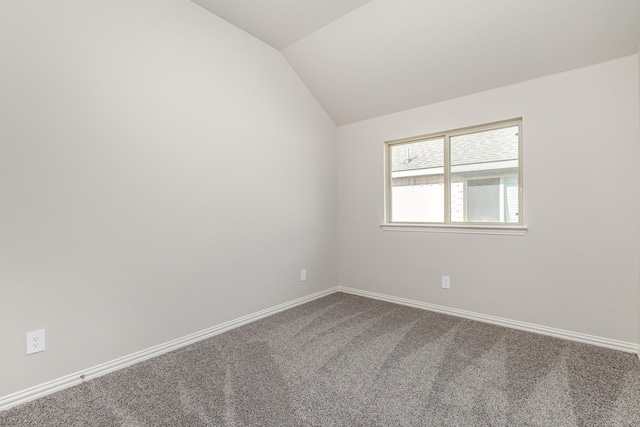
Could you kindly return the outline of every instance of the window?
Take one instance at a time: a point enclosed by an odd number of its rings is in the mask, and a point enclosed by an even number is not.
[[[425,136],[386,142],[386,220],[388,224],[508,226],[522,226],[521,120],[517,119]]]

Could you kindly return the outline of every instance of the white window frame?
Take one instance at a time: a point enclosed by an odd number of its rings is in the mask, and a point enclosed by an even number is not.
[[[388,141],[384,142],[384,157],[385,161],[384,174],[384,221],[380,228],[387,231],[418,231],[481,234],[517,235],[524,235],[528,228],[524,225],[523,204],[523,156],[522,143],[523,137],[522,118],[507,120],[436,133]],[[451,222],[451,176],[450,153],[450,139],[456,136],[485,131],[506,128],[518,125],[518,189],[519,193],[518,202],[518,223],[492,222],[473,223],[469,222]],[[392,171],[391,158],[391,147],[404,144],[419,142],[438,138],[444,138],[444,216],[445,220],[441,223],[423,222],[414,223],[391,221],[392,209],[391,175]],[[466,219],[467,210],[465,205],[464,210],[464,216]],[[464,186],[468,185],[468,179],[465,179]],[[501,186],[504,185],[501,177]]]

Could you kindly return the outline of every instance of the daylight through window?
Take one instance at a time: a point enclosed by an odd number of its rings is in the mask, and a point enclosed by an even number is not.
[[[521,225],[522,221],[521,127],[522,120],[518,119],[427,136],[387,142],[386,147],[387,223],[488,224]]]

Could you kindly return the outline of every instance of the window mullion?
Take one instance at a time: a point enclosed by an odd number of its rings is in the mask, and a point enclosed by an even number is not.
[[[444,220],[445,224],[451,224],[451,216],[450,212],[451,206],[451,186],[450,163],[450,138],[448,134],[444,134],[444,182],[445,188],[444,195],[445,199],[444,204]]]

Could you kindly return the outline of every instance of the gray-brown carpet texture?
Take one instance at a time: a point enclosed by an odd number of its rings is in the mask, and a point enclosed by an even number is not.
[[[161,356],[0,413],[1,426],[406,426],[640,426],[640,363],[634,355],[342,293],[335,293]]]

